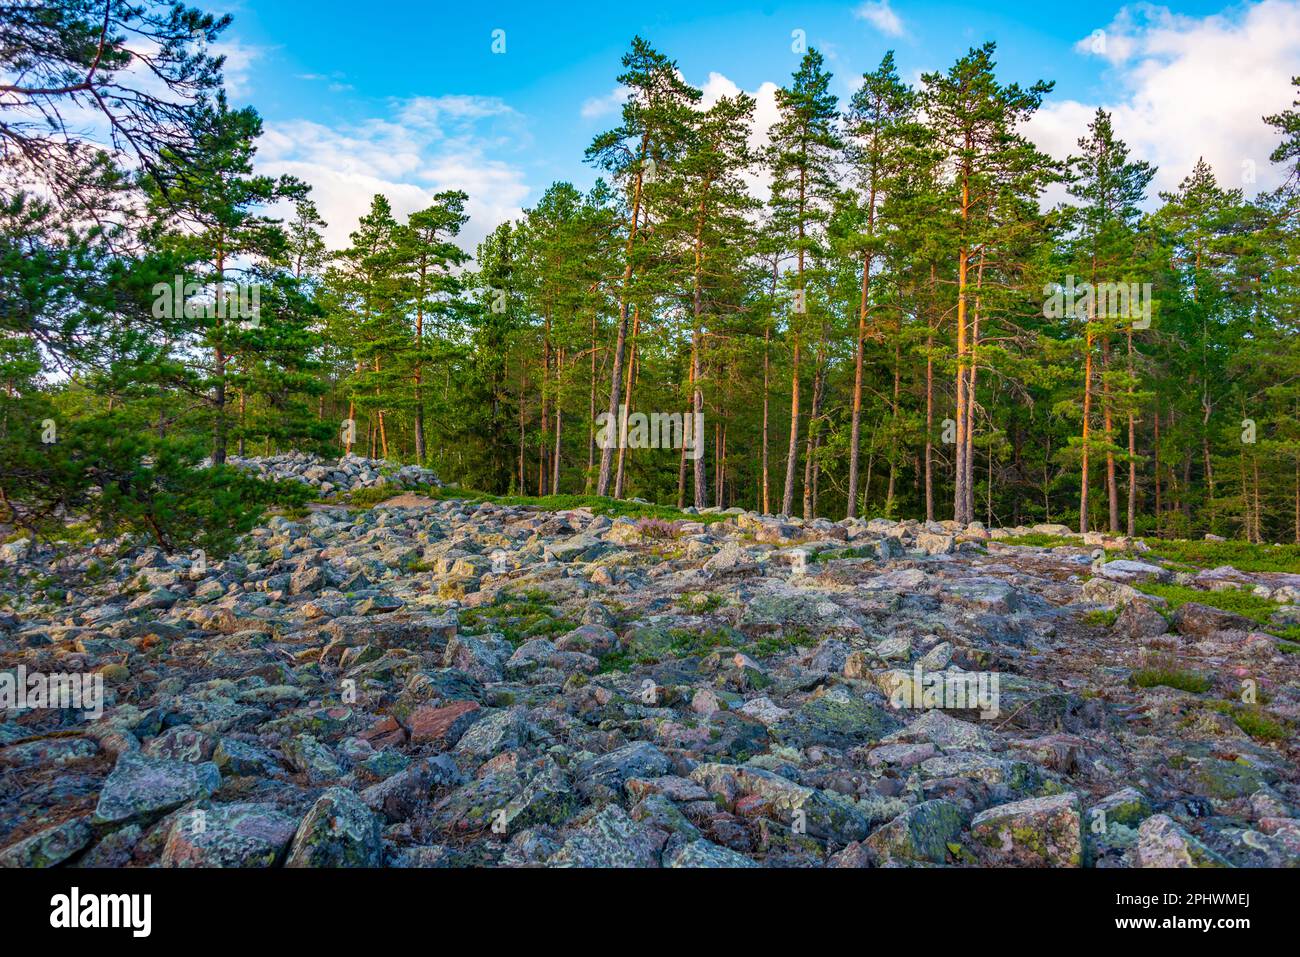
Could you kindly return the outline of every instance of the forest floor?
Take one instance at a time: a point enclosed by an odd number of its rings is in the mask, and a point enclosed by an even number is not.
[[[1300,864],[1300,556],[1295,548],[1075,537],[1059,525],[1009,530],[882,520],[807,523],[740,512],[691,515],[663,509],[464,498],[411,471],[389,484],[376,464],[301,461],[259,466],[304,475],[339,504],[271,518],[227,558],[176,556],[130,542],[0,549],[0,866],[148,866],[1271,866]],[[57,709],[32,696],[57,675],[102,679],[103,698]]]

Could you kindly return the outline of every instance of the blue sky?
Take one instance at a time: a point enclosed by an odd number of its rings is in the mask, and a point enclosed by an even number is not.
[[[775,84],[784,83],[800,58],[791,48],[795,29],[826,55],[841,97],[892,48],[904,78],[945,67],[974,44],[997,40],[1001,75],[1010,81],[1056,80],[1057,87],[1030,134],[1053,153],[1068,150],[1096,105],[1115,110],[1117,127],[1139,153],[1161,164],[1161,187],[1173,186],[1199,154],[1207,154],[1222,178],[1252,190],[1270,184],[1268,135],[1258,117],[1290,104],[1289,76],[1300,72],[1300,0],[1263,0],[1233,5],[1195,0],[1165,6],[987,1],[974,4],[873,0],[843,3],[783,3],[739,0],[543,3],[454,4],[384,0],[358,18],[356,4],[335,0],[238,0],[226,42],[234,95],[258,108],[267,122],[262,164],[270,172],[293,172],[314,183],[334,241],[342,241],[374,191],[386,192],[401,213],[417,208],[437,189],[466,188],[471,194],[470,245],[498,222],[525,207],[557,178],[588,186],[596,174],[582,163],[582,152],[593,136],[616,120],[618,59],[638,32],[676,60],[686,78],[710,94],[742,89],[759,96],[760,127]],[[492,53],[493,30],[505,30],[506,53]]]

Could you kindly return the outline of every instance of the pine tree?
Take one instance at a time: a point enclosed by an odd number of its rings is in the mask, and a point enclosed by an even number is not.
[[[618,420],[627,348],[629,316],[638,261],[638,244],[645,202],[645,186],[659,179],[661,167],[671,167],[683,152],[691,124],[691,107],[701,99],[701,92],[682,81],[676,63],[656,51],[642,37],[634,38],[631,51],[623,57],[624,72],[617,81],[629,91],[620,126],[596,137],[586,152],[586,160],[610,172],[626,195],[627,211],[623,275],[619,298],[619,317],[612,365],[608,409],[610,417]],[[602,448],[597,493],[602,496],[608,494],[612,471],[613,450],[608,443]]]
[[[871,287],[873,268],[885,253],[879,210],[906,172],[909,164],[916,157],[912,148],[921,138],[916,121],[917,97],[897,76],[892,50],[886,54],[876,72],[865,74],[862,85],[853,96],[845,123],[848,158],[855,172],[861,230],[848,252],[861,258],[861,289],[856,340],[847,501],[847,517],[854,518],[858,513],[859,470],[865,348],[868,337],[880,337],[873,325]]]
[[[425,209],[412,213],[405,228],[398,233],[396,254],[403,270],[414,310],[414,328],[410,360],[412,383],[413,428],[416,460],[421,464],[426,463],[424,371],[427,361],[437,361],[442,350],[430,348],[449,335],[445,326],[455,319],[462,293],[461,283],[455,271],[471,258],[453,241],[468,220],[464,210],[468,195],[461,191],[445,191],[435,195],[433,204]],[[433,325],[434,338],[431,343],[428,333],[428,325]]]
[[[226,460],[229,428],[228,366],[231,361],[254,350],[260,321],[254,316],[233,317],[229,278],[247,274],[257,262],[282,260],[287,240],[279,221],[263,211],[280,200],[294,201],[306,195],[306,186],[290,177],[277,179],[252,173],[257,141],[262,131],[261,119],[252,108],[231,110],[222,94],[205,112],[200,156],[183,167],[165,194],[151,185],[151,198],[167,232],[164,241],[180,251],[194,266],[196,279],[211,292],[210,308],[196,309],[181,296],[171,295],[171,308],[194,320],[193,334],[199,347],[212,355],[189,387],[205,393],[212,412],[212,461],[219,466]]]
[[[812,311],[808,274],[826,257],[825,232],[837,195],[835,164],[843,144],[837,134],[838,100],[829,90],[832,75],[825,70],[823,56],[811,47],[805,54],[789,86],[777,90],[776,99],[779,116],[771,131],[766,163],[772,177],[769,227],[781,240],[783,247],[795,260],[793,307],[787,315],[791,342],[791,417],[782,512],[791,515],[796,478],[800,421],[800,377],[802,345]],[[810,433],[815,436],[824,359],[824,334],[819,340]],[[810,511],[810,490],[805,487],[805,512]]]
[[[1098,287],[1122,283],[1128,288],[1137,245],[1137,226],[1148,186],[1157,171],[1146,162],[1129,160],[1128,147],[1114,136],[1110,115],[1099,109],[1089,127],[1089,135],[1078,140],[1080,154],[1069,159],[1070,180],[1068,191],[1079,203],[1069,210],[1068,221],[1073,233],[1070,249],[1070,265],[1086,277],[1093,294],[1085,299],[1086,315],[1079,316],[1085,326],[1083,401],[1082,405],[1080,533],[1089,532],[1090,457],[1095,448],[1091,433],[1095,385],[1095,343],[1101,342],[1103,389],[1103,435],[1099,449],[1105,452],[1110,532],[1120,532],[1114,425],[1115,406],[1109,385],[1111,336],[1118,330],[1117,319],[1127,331],[1128,374],[1132,376],[1132,335],[1138,304],[1130,301],[1128,315],[1099,315],[1098,306],[1104,301]],[[1129,456],[1130,532],[1135,521],[1133,504],[1136,493],[1135,451],[1132,447],[1135,417],[1129,402]]]
[[[973,433],[978,341],[971,336],[972,265],[978,286],[979,268],[990,234],[995,209],[1009,198],[1036,196],[1052,176],[1053,164],[1018,131],[1039,107],[1053,84],[1041,81],[1024,90],[1018,84],[1002,85],[994,76],[996,44],[988,43],[959,59],[945,74],[924,74],[923,108],[936,141],[952,170],[951,199],[961,224],[956,252],[956,469],[954,493],[954,519],[962,525],[974,520]]]

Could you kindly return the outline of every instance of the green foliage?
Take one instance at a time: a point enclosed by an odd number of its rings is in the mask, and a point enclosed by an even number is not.
[[[73,514],[106,538],[122,534],[146,536],[168,551],[201,548],[215,555],[230,552],[236,537],[250,530],[271,505],[301,508],[313,495],[309,487],[297,482],[262,482],[230,467],[201,468],[202,444],[194,440],[157,439],[121,411],[78,418],[55,430],[55,441],[47,443],[34,438],[45,433],[40,423],[11,423],[0,441],[0,453],[8,465],[2,489],[7,506],[0,520],[48,537],[67,539],[67,518]]]
[[[1248,705],[1230,701],[1228,702],[1217,702],[1212,705],[1216,710],[1228,715],[1241,730],[1256,740],[1268,742],[1283,742],[1291,740],[1293,732],[1290,727],[1266,714],[1258,704]]]
[[[303,448],[420,462],[477,493],[429,489],[427,494],[659,520],[719,521],[668,507],[713,504],[826,516],[957,517],[1006,526],[1051,522],[1139,534],[1167,565],[1300,572],[1300,544],[1268,549],[1262,541],[1300,541],[1294,507],[1300,475],[1300,300],[1296,110],[1269,116],[1285,186],[1252,198],[1221,183],[1199,162],[1146,214],[1154,170],[1119,140],[1105,111],[1092,116],[1069,160],[1044,156],[1022,132],[1052,87],[1005,82],[989,42],[909,84],[886,53],[875,70],[837,85],[821,52],[809,49],[776,96],[777,118],[761,156],[750,145],[754,98],[724,96],[708,107],[670,57],[635,37],[617,79],[628,94],[616,126],[595,136],[584,158],[604,176],[587,192],[555,182],[519,218],[494,228],[471,261],[461,239],[474,198],[452,186],[406,218],[377,195],[342,250],[328,250],[306,183],[257,174],[258,113],[229,106],[211,47],[229,20],[153,0],[104,6],[109,25],[97,73],[82,85],[104,21],[81,2],[12,7],[0,66],[44,80],[0,109],[0,174],[51,188],[0,199],[0,440],[7,452],[0,488],[16,521],[52,529],[66,522],[128,528],[163,519],[142,506],[137,482],[178,503],[200,495],[179,473],[199,445],[214,459]],[[626,403],[630,411],[706,415],[696,457],[674,448],[611,449],[598,446],[599,416]],[[1050,293],[1066,279],[1151,284],[1152,327],[1092,310],[1052,311]],[[156,289],[181,281],[222,303],[228,281],[262,291],[261,323],[249,325],[203,310],[160,311]],[[259,490],[216,489],[218,517],[179,504],[177,541],[240,525],[264,500]],[[109,111],[134,154],[129,172],[61,122],[72,104]],[[140,33],[168,45],[153,77],[170,95],[154,97],[137,87]],[[38,449],[32,423],[56,422],[64,449]],[[1029,535],[1008,544],[1079,547],[1079,539]],[[1044,190],[1062,181],[1068,204],[1045,211]],[[748,187],[766,174],[772,189],[764,207]],[[1211,532],[1245,542],[1171,541]],[[55,463],[48,491],[37,481],[43,463]],[[362,508],[386,492],[353,495]]]
[[[468,633],[499,633],[516,646],[536,638],[555,638],[576,628],[577,624],[571,620],[557,614],[548,602],[545,593],[530,591],[519,593],[501,591],[492,605],[466,609],[461,613],[460,622]]]
[[[1277,545],[1257,544],[1241,541],[1202,541],[1146,539],[1150,556],[1208,569],[1228,565],[1244,572],[1271,572],[1300,573],[1300,545]]]
[[[1172,584],[1148,583],[1135,586],[1142,592],[1166,599],[1170,613],[1183,605],[1192,602],[1240,615],[1262,624],[1267,624],[1272,614],[1279,607],[1277,603],[1257,596],[1249,589],[1204,590]]]
[[[1210,678],[1191,671],[1165,666],[1144,668],[1134,671],[1130,678],[1130,682],[1137,687],[1150,688],[1163,686],[1195,694],[1199,694],[1209,690],[1214,684]]]

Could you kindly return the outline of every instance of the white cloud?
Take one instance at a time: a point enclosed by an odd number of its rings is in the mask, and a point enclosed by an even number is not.
[[[245,101],[252,92],[250,77],[253,65],[261,58],[266,51],[263,47],[247,44],[237,40],[229,39],[213,44],[209,49],[212,54],[226,57],[223,70],[226,89],[232,100]]]
[[[626,87],[618,86],[603,96],[589,98],[582,105],[580,111],[582,119],[590,120],[612,115],[619,111],[629,98],[630,92]]]
[[[293,175],[310,184],[315,202],[329,225],[325,237],[332,249],[346,248],[349,236],[377,193],[385,194],[399,219],[429,205],[436,192],[459,189],[469,194],[467,209],[470,219],[459,242],[470,253],[497,224],[519,216],[530,190],[522,170],[503,157],[525,154],[530,143],[520,116],[500,100],[492,97],[448,96],[393,101],[388,117],[373,118],[348,127],[332,127],[306,120],[267,123],[258,158],[258,171],[270,175]]]
[[[1290,106],[1295,91],[1290,82],[1300,62],[1300,0],[1264,0],[1203,18],[1183,16],[1148,4],[1124,8],[1101,34],[1090,34],[1075,47],[1081,54],[1105,57],[1123,93],[1111,102],[1088,104],[1075,100],[1048,102],[1030,123],[1026,133],[1042,148],[1061,158],[1073,152],[1098,104],[1113,114],[1116,133],[1128,143],[1134,155],[1160,167],[1152,190],[1173,190],[1201,156],[1212,165],[1223,187],[1244,189],[1248,195],[1278,185],[1281,173],[1267,159],[1277,143],[1276,133],[1260,119]]]
[[[758,152],[770,143],[769,131],[778,118],[776,99],[777,84],[766,80],[754,91],[743,91],[736,83],[720,73],[710,72],[707,79],[701,88],[703,94],[700,104],[701,109],[708,109],[720,99],[745,92],[756,101],[753,122],[748,140],[750,148]],[[766,200],[769,190],[770,176],[761,167],[744,172],[743,178],[750,193],[758,198]]]
[[[905,28],[902,20],[890,6],[890,0],[868,0],[855,9],[854,16],[868,22],[880,32],[890,37],[902,37],[905,33]]]

